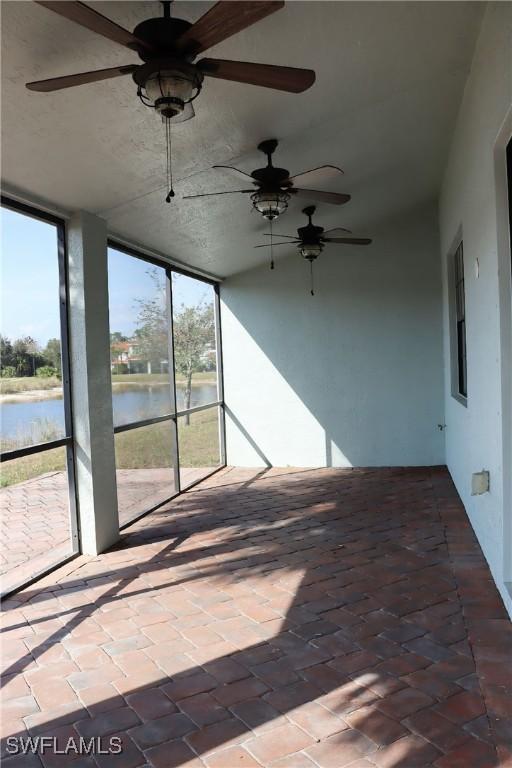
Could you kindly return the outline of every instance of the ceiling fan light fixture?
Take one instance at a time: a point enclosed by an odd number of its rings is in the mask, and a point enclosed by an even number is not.
[[[314,243],[310,244],[302,244],[300,247],[300,252],[303,258],[312,261],[316,259],[321,254],[323,247],[321,243]]]
[[[254,207],[257,211],[261,213],[263,217],[270,221],[274,220],[287,209],[290,196],[287,192],[280,191],[274,192],[258,191],[251,195],[251,199]]]
[[[165,117],[171,118],[183,112],[185,104],[191,100],[194,86],[193,82],[184,78],[177,76],[170,72],[158,72],[146,82],[146,94],[148,98],[154,105],[154,107],[158,113]]]
[[[194,110],[186,108],[200,93],[202,82],[202,74],[192,65],[186,66],[181,63],[179,67],[165,62],[161,63],[155,68],[155,63],[151,62],[141,67],[133,76],[139,87],[138,93],[141,100],[146,106],[153,108],[165,119],[175,122],[183,122],[192,118],[195,114]]]

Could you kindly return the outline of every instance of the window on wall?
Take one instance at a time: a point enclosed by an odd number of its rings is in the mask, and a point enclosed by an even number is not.
[[[9,592],[53,567],[78,551],[74,486],[67,338],[65,240],[63,223],[10,201],[2,200],[1,217],[2,239],[2,312],[0,326],[1,356],[0,360],[1,470],[1,502],[3,510],[3,522],[1,534],[1,567],[4,592]]]
[[[453,275],[454,273],[454,299],[455,333],[456,350],[455,371],[456,379],[454,389],[457,395],[465,400],[467,397],[467,372],[466,349],[466,329],[465,306],[464,268],[463,249],[463,243],[461,242],[456,250],[453,258],[454,262]]]
[[[224,464],[223,409],[221,390],[218,309],[218,293],[215,285],[169,269],[138,254],[111,245],[108,256],[111,367],[119,521],[122,526],[161,504]]]

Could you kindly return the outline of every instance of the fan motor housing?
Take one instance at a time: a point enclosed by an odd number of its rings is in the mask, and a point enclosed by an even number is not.
[[[252,177],[257,180],[260,184],[264,185],[266,189],[277,190],[281,187],[286,185],[284,183],[289,177],[289,171],[286,169],[268,166],[263,168],[254,170],[251,174]]]
[[[168,55],[177,55],[176,41],[193,25],[189,22],[178,18],[155,17],[157,18],[148,19],[137,25],[133,31],[134,35],[147,43],[156,50],[156,53],[140,48],[137,49],[139,57],[144,61],[152,61],[153,59]],[[180,52],[179,56],[183,59],[190,61],[194,58],[194,55]]]
[[[316,226],[312,224],[309,224],[303,227],[297,229],[298,235],[302,242],[310,244],[321,244],[321,236],[324,231],[323,227]]]

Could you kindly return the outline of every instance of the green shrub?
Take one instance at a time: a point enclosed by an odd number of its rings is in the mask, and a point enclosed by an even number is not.
[[[4,366],[1,371],[1,377],[4,378],[14,378],[16,375],[16,370],[15,366],[7,365],[9,366]]]
[[[59,375],[59,371],[54,367],[46,365],[38,368],[37,367],[36,374],[37,377],[48,378]]]

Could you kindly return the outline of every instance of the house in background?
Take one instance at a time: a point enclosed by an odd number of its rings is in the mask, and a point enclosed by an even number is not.
[[[139,373],[163,373],[168,371],[168,360],[161,360],[157,371],[153,370],[152,362],[145,357],[141,352],[140,346],[135,338],[127,341],[119,341],[111,344],[111,369],[112,373],[119,374],[126,373],[130,374]]]

